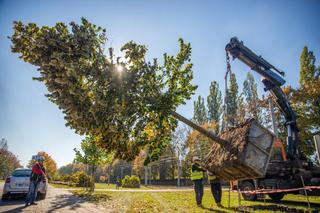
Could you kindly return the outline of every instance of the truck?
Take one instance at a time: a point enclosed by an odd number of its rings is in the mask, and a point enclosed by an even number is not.
[[[286,151],[280,139],[276,139],[274,144],[269,163],[268,164],[265,176],[261,178],[240,180],[238,184],[241,190],[268,189],[284,189],[301,188],[305,186],[320,186],[320,167],[316,165],[305,156],[299,148],[299,131],[295,113],[281,88],[285,83],[283,77],[285,73],[282,70],[278,69],[260,56],[257,55],[234,36],[226,46],[225,49],[234,59],[238,59],[248,66],[263,77],[262,81],[265,91],[269,91],[285,119],[284,125],[286,128]],[[278,201],[282,199],[286,193],[314,195],[319,197],[320,193],[320,190],[316,190],[308,191],[300,190],[297,191],[273,193],[268,195],[272,200]],[[259,197],[256,194],[242,193],[243,199],[253,201]]]
[[[286,150],[281,140],[275,137],[272,140],[271,150],[267,149],[261,151],[270,156],[264,161],[265,165],[260,166],[265,169],[262,176],[255,178],[250,178],[249,174],[246,178],[240,178],[234,181],[236,187],[243,191],[242,196],[245,200],[254,201],[258,199],[260,195],[247,192],[259,189],[269,189],[276,190],[277,193],[269,193],[268,196],[275,201],[279,201],[283,198],[285,194],[301,194],[311,196],[320,196],[320,190],[316,189],[309,191],[303,190],[304,186],[320,186],[320,167],[308,159],[299,148],[299,131],[297,123],[296,115],[281,87],[285,84],[284,76],[285,72],[277,68],[261,57],[256,54],[235,37],[232,37],[225,48],[228,58],[229,54],[235,59],[238,59],[262,76],[262,81],[265,92],[269,91],[275,103],[285,118],[285,122],[283,124],[286,128]],[[221,145],[225,144],[226,141],[175,112],[174,111],[173,116],[211,139]],[[244,159],[245,166],[252,167],[246,162],[251,160]],[[259,144],[255,142],[254,147],[259,149]],[[287,189],[296,189],[301,188],[300,190],[293,190],[287,191]],[[258,160],[260,156],[256,156]],[[285,193],[282,189],[286,189]]]

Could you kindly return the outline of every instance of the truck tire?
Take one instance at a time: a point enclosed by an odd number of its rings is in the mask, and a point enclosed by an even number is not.
[[[241,191],[246,191],[255,190],[255,188],[252,182],[250,181],[245,181],[241,183],[240,187]],[[257,199],[257,195],[255,194],[250,194],[242,193],[242,196],[244,200],[251,201],[256,201]]]
[[[8,200],[9,198],[10,197],[6,194],[3,194],[2,196],[2,200]]]
[[[283,193],[271,193],[273,194],[268,194],[269,197],[274,201],[279,201],[283,198],[285,194]]]
[[[39,193],[39,198],[40,200],[44,200],[46,197],[46,192],[44,193]]]

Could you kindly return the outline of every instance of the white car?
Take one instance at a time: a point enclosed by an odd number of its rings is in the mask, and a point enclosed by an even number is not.
[[[5,200],[16,195],[25,195],[28,193],[30,181],[31,169],[16,169],[12,174],[12,176],[8,177],[5,182],[3,189],[2,199]],[[47,190],[48,182],[47,184],[47,179],[45,179],[40,182],[37,193],[37,196],[41,199],[45,199]]]

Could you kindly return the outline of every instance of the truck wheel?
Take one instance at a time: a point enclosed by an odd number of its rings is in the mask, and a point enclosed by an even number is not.
[[[281,193],[271,193],[273,194],[268,194],[269,197],[274,201],[279,201],[283,198],[285,194]]]
[[[10,197],[6,194],[3,194],[2,196],[2,200],[8,200],[9,198]]]
[[[252,182],[248,181],[245,181],[241,183],[240,187],[241,191],[246,191],[255,190],[255,188]],[[251,201],[256,201],[257,199],[257,195],[255,194],[242,193],[242,198],[243,196],[244,200]]]
[[[39,199],[43,200],[44,199],[46,198],[46,192],[44,193],[39,193]]]

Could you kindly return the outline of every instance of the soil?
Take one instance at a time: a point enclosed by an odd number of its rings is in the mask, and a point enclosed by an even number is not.
[[[223,180],[232,180],[244,178],[246,176],[256,175],[256,171],[251,171],[252,169],[247,167],[244,163],[243,155],[245,151],[246,147],[249,142],[248,137],[250,130],[251,125],[254,121],[252,118],[234,128],[231,128],[219,135],[219,137],[227,141],[223,146],[217,143],[213,144],[210,151],[207,155],[204,160],[204,165],[209,171],[213,172]]]

